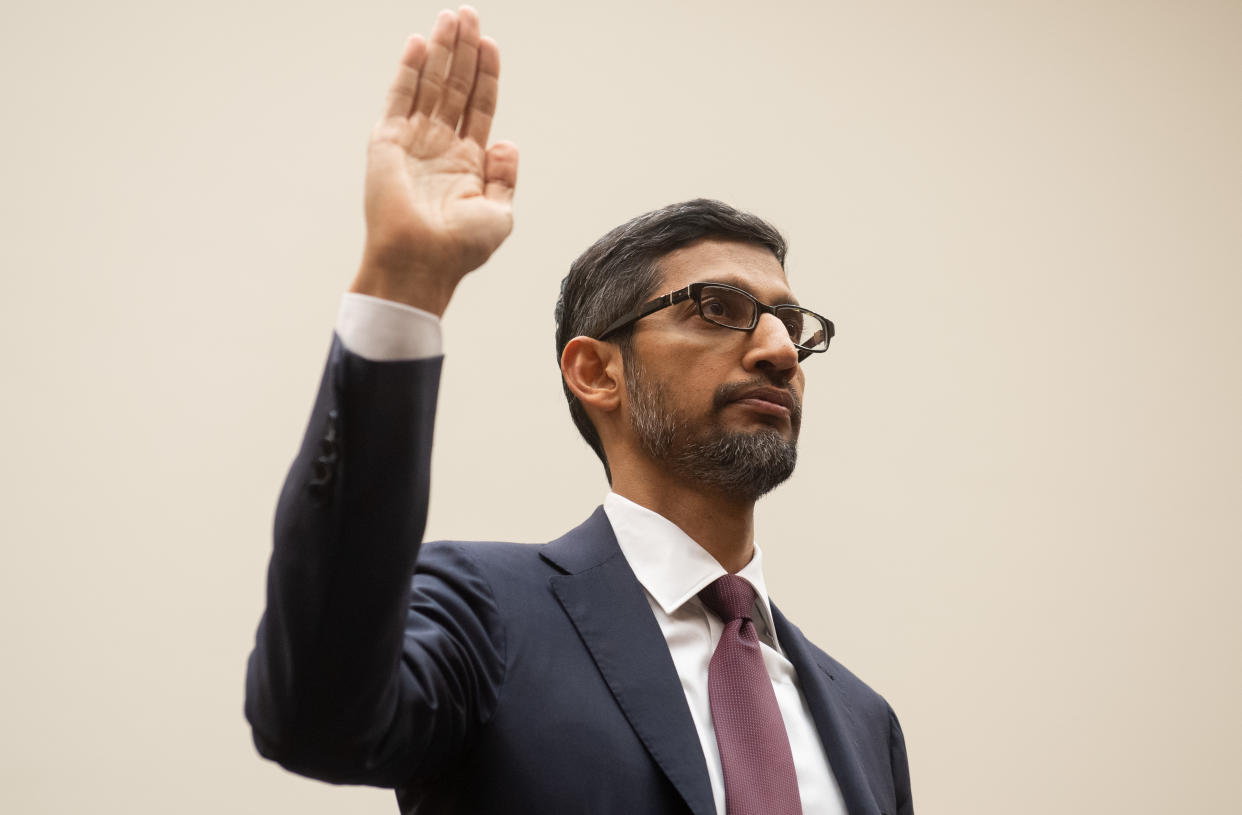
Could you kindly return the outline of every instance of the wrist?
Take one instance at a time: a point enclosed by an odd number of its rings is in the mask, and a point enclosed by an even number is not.
[[[441,317],[445,311],[456,287],[456,281],[447,281],[444,274],[438,274],[432,270],[418,267],[407,268],[397,271],[365,258],[349,288],[349,292],[367,295],[404,304]]]

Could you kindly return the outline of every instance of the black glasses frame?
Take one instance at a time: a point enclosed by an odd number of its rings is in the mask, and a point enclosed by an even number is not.
[[[771,314],[779,319],[781,311],[793,310],[819,321],[824,329],[824,348],[808,348],[796,342],[792,343],[799,349],[799,362],[803,361],[812,354],[826,351],[835,333],[835,328],[832,321],[812,311],[793,304],[770,305],[763,303],[743,289],[728,284],[711,282],[696,282],[678,290],[646,302],[617,320],[594,339],[602,341],[615,332],[632,324],[646,316],[689,299],[696,303],[700,317],[711,324],[734,330],[751,332],[757,327],[759,319],[763,314]],[[750,325],[745,327],[725,324],[715,320],[703,313],[701,298],[702,289],[707,286],[726,289],[742,295],[755,304],[754,315]]]

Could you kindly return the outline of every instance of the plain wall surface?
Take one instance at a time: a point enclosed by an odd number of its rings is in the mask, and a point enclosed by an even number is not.
[[[606,493],[602,471],[568,419],[554,361],[552,307],[568,262],[604,231],[639,212],[699,195],[720,198],[769,218],[790,238],[789,278],[801,301],[837,321],[831,351],[809,361],[799,472],[759,506],[758,530],[773,598],[812,638],[888,698],[903,720],[919,814],[1242,812],[1242,692],[1242,5],[1236,2],[562,3],[482,3],[483,30],[500,41],[503,67],[496,136],[521,147],[515,234],[459,291],[448,313],[429,536],[547,541],[586,517]],[[0,807],[4,812],[395,813],[391,792],[332,787],[293,776],[256,756],[242,712],[244,664],[260,617],[274,500],[307,418],[340,298],[360,257],[363,148],[406,34],[429,29],[438,6],[406,3],[117,3],[6,3],[0,14],[3,396],[1,400]]]

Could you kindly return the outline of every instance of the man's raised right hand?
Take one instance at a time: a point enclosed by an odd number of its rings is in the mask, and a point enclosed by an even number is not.
[[[412,305],[438,315],[443,313],[457,284],[466,274],[484,263],[512,230],[512,198],[516,182],[518,155],[515,145],[502,141],[486,147],[498,95],[499,53],[495,41],[481,37],[477,12],[464,5],[457,13],[441,11],[428,42],[416,34],[407,41],[396,76],[388,92],[385,113],[372,132],[368,150],[365,196],[367,235],[362,264],[350,290]]]

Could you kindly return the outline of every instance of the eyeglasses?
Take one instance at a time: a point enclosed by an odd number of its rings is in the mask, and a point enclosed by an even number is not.
[[[595,339],[601,340],[646,316],[689,299],[697,303],[699,316],[707,322],[726,328],[743,331],[754,331],[762,314],[772,314],[784,324],[794,345],[799,349],[798,360],[803,362],[810,354],[825,352],[834,333],[834,323],[820,315],[796,305],[786,304],[771,306],[760,302],[747,292],[734,286],[718,283],[697,282],[643,304],[614,322]]]

